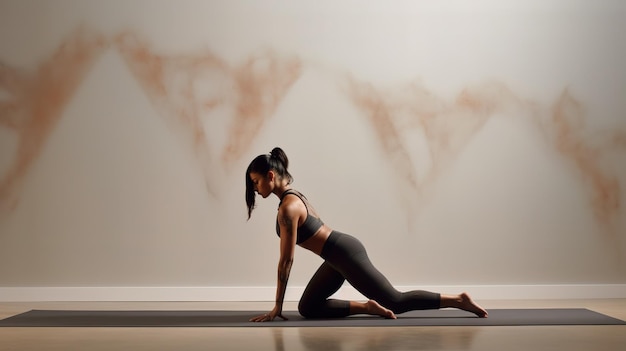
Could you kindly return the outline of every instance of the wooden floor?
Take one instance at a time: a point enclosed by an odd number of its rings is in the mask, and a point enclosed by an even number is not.
[[[346,350],[516,350],[572,350],[626,350],[626,326],[540,326],[490,327],[430,327],[304,328],[53,328],[0,328],[0,350],[88,350],[92,351],[107,350],[280,350],[296,351],[300,350],[323,351]],[[137,302],[112,303],[96,302],[39,302],[35,303],[0,303],[0,319],[32,309],[217,309],[264,310],[272,307],[272,303],[168,302],[159,303]],[[604,300],[579,300],[477,301],[487,308],[588,308],[626,321],[626,299],[608,299]],[[295,309],[295,303],[287,303],[284,309]]]

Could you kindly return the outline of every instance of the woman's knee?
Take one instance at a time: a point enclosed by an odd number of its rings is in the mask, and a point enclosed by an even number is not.
[[[299,314],[306,318],[314,318],[315,316],[315,311],[320,309],[314,305],[310,300],[302,299],[299,302],[298,306],[298,310]]]

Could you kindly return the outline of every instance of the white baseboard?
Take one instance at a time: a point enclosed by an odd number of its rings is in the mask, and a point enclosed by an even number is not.
[[[272,301],[275,294],[275,287],[0,287],[0,302],[70,301]],[[476,300],[510,300],[533,299],[593,299],[626,298],[626,284],[578,284],[576,285],[476,285],[460,286],[456,285],[440,286],[397,286],[398,290],[402,291],[415,290],[419,289],[452,294],[465,291],[471,294]],[[361,300],[365,298],[350,286],[344,286],[334,296],[338,298]],[[286,293],[285,301],[298,301],[305,287],[289,287]]]

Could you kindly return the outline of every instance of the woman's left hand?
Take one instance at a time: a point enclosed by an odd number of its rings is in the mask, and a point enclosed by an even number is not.
[[[288,318],[287,318],[282,315],[282,311],[276,308],[275,308],[270,312],[250,319],[251,322],[266,322],[271,321],[278,317],[284,320],[288,320]]]

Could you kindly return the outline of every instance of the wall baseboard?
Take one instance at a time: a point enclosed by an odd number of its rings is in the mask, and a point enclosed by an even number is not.
[[[275,294],[275,287],[0,287],[0,302],[70,301],[272,301]],[[458,293],[464,291],[469,292],[476,300],[510,300],[533,299],[591,299],[626,298],[626,284],[578,284],[576,285],[472,285],[462,286],[458,285],[436,286],[397,286],[398,290],[404,291],[420,289],[446,293]],[[350,286],[344,286],[334,296],[338,298],[361,300],[365,298]],[[288,287],[285,301],[297,301],[303,292],[304,287]]]

